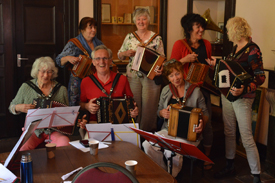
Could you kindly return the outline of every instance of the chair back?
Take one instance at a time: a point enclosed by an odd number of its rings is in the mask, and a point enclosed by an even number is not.
[[[123,183],[138,183],[138,181],[128,170],[121,166],[117,164],[108,162],[98,162],[100,163],[91,164],[84,168],[76,175],[72,181],[72,183]],[[107,167],[112,168],[118,170],[118,172],[114,173],[108,173],[100,170],[99,167]]]

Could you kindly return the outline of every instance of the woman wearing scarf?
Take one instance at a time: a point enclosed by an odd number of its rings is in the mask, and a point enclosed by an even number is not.
[[[97,23],[93,18],[87,17],[83,17],[85,18],[82,18],[79,24],[79,30],[80,34],[76,37],[80,42],[87,52],[91,55],[91,53],[94,49],[96,46],[104,44],[96,37],[96,29]],[[80,61],[79,59],[79,55],[84,55],[84,54],[73,42],[69,41],[65,46],[62,52],[56,57],[56,64],[62,68],[67,64],[71,63],[71,64],[75,65]],[[69,105],[71,106],[75,106],[79,105],[80,97],[80,84],[82,79],[74,76],[71,73],[68,87]]]

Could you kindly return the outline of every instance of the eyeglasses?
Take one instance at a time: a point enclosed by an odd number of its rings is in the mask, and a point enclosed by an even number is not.
[[[172,59],[168,61],[163,64],[164,67],[168,65],[169,64],[173,63],[177,61],[176,59]]]
[[[102,59],[104,61],[108,61],[110,59],[106,57],[96,57],[98,58],[93,58],[93,60],[98,61],[100,61]]]
[[[48,71],[44,70],[38,70],[44,75],[46,73],[49,75],[53,74],[55,72],[52,70]]]

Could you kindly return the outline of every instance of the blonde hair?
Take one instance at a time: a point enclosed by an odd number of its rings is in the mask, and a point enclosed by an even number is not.
[[[48,70],[52,70],[53,72],[51,80],[52,79],[53,79],[57,77],[58,75],[58,69],[55,65],[55,63],[51,57],[47,56],[45,57],[41,57],[36,59],[32,66],[31,75],[33,78],[37,78],[39,70],[43,68],[44,69]]]
[[[228,37],[230,41],[235,42],[240,41],[242,37],[248,40],[252,33],[251,30],[251,28],[245,19],[240,17],[233,17],[233,18],[228,19],[226,27],[228,32]]]
[[[150,15],[148,10],[144,8],[137,8],[133,13],[133,22],[136,23],[136,19],[141,16],[146,16],[148,20],[148,23],[150,23]]]

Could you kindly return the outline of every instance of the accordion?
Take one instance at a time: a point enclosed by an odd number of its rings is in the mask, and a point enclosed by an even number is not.
[[[240,88],[242,84],[246,87],[251,82],[252,78],[252,76],[246,72],[238,62],[233,61],[229,61],[219,60],[215,67],[215,73],[213,81],[215,86],[218,87],[222,94],[231,102],[233,102],[243,95],[244,95],[246,91],[245,89],[241,96],[233,96],[230,91],[232,87]]]
[[[141,47],[139,46],[136,51],[135,57],[133,61],[132,68],[132,69],[136,71],[140,71],[147,75],[148,78],[152,80],[153,80],[158,70],[161,68],[162,64],[166,58],[160,55],[160,54],[153,50],[145,47]]]
[[[117,124],[126,123],[130,123],[132,122],[130,112],[133,108],[134,110],[134,102],[133,98],[128,97],[120,98],[115,98],[101,97],[97,99],[97,103],[100,107],[100,108],[97,113],[98,124],[99,123],[110,123]]]
[[[35,108],[46,108],[63,107],[67,107],[66,105],[59,102],[50,100],[51,99],[41,98],[37,98],[33,100],[33,104],[35,105]],[[58,127],[54,127],[50,129],[57,131],[66,135],[72,135],[74,131],[75,126],[62,126]]]
[[[197,141],[199,135],[195,132],[195,128],[199,126],[199,120],[202,119],[202,109],[198,108],[187,107],[183,107],[182,108],[180,104],[175,104],[171,105],[168,130],[168,135],[175,137],[179,137],[187,139],[189,141]]]
[[[212,80],[214,73],[213,69],[209,68],[209,65],[198,63],[192,63],[189,68],[188,71],[188,73],[185,79],[187,81],[193,84],[195,83],[199,84],[200,87],[204,88],[209,91],[213,94],[215,95],[219,95],[219,91],[218,91],[217,87],[212,84]]]
[[[92,59],[88,57],[85,55],[79,55],[79,60],[80,60],[77,64],[72,66],[71,71],[72,74],[76,77],[82,78],[82,79],[89,75],[93,74],[95,72],[95,68],[93,64],[92,63]]]

